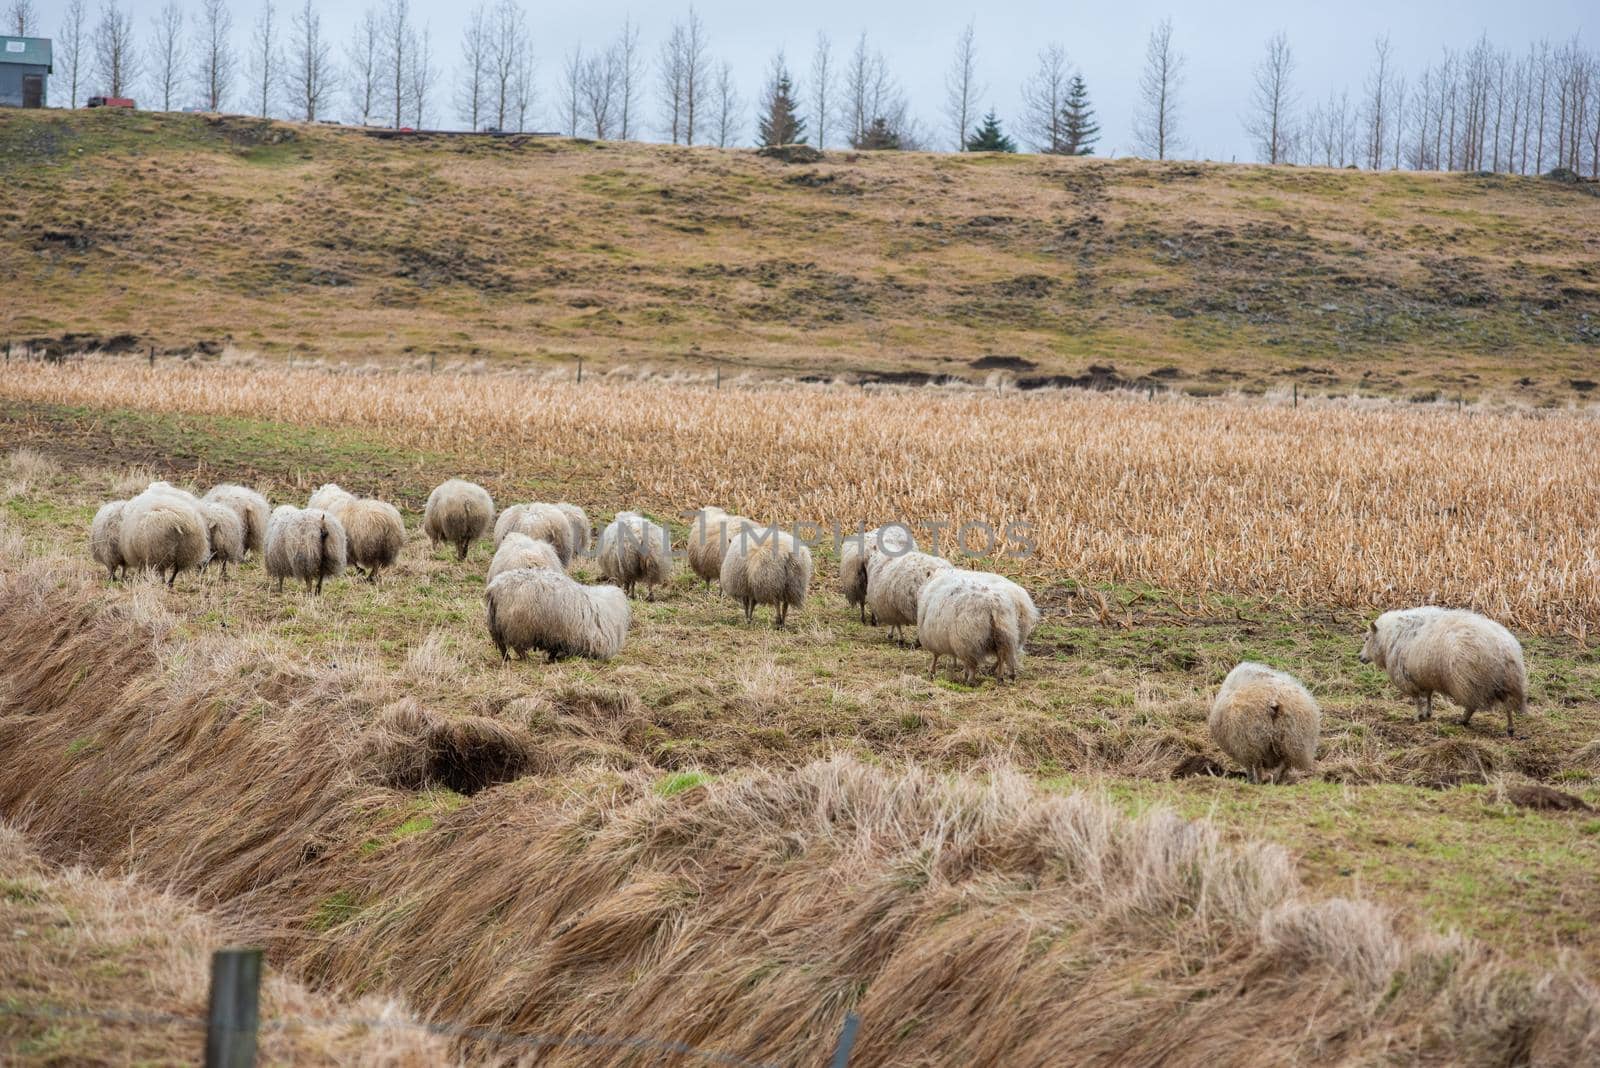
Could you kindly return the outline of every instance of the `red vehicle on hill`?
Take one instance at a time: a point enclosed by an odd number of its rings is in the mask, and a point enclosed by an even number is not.
[[[96,96],[91,96],[87,102],[87,107],[93,108],[100,107],[134,109],[136,105],[132,98]]]

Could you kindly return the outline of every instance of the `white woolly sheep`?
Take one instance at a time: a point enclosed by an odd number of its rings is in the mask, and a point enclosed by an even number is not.
[[[608,660],[623,648],[632,615],[626,596],[616,587],[581,585],[559,570],[523,568],[506,571],[489,584],[485,594],[488,630],[504,662],[514,653],[524,659],[529,648],[544,651],[551,662],[572,655]]]
[[[222,484],[214,487],[205,494],[202,501],[222,504],[233,509],[240,519],[244,530],[244,541],[246,553],[258,556],[264,551],[266,526],[270,518],[270,507],[265,497],[254,490],[236,484]]]
[[[746,528],[755,528],[756,524],[741,516],[730,514],[719,508],[709,506],[698,511],[691,525],[687,546],[687,557],[691,569],[708,587],[712,581],[720,581],[721,566],[729,542]]]
[[[866,603],[869,578],[867,567],[868,560],[877,554],[899,555],[916,550],[917,544],[907,528],[897,523],[845,537],[840,549],[840,584],[848,605],[858,607],[861,622],[866,623],[868,617]]]
[[[556,551],[564,569],[569,565],[574,555],[574,524],[566,511],[554,504],[535,502],[510,506],[502,512],[495,524],[494,541],[496,548],[510,532],[519,532],[535,539],[548,542]]]
[[[405,529],[401,514],[393,505],[375,498],[352,498],[337,503],[329,512],[339,521],[345,534],[347,563],[364,574],[369,582],[375,582],[380,571],[394,564],[405,542]]]
[[[601,575],[621,586],[628,598],[634,596],[637,585],[642,582],[647,586],[647,600],[653,601],[655,587],[670,581],[673,567],[670,539],[664,528],[636,512],[618,512],[599,539],[598,564]]]
[[[752,622],[755,605],[767,604],[775,607],[775,627],[785,627],[788,608],[802,606],[812,577],[813,564],[809,549],[795,537],[774,527],[758,528],[747,527],[734,535],[725,551],[720,577],[723,593],[742,604],[746,623]]]
[[[326,511],[338,516],[342,507],[355,501],[357,497],[335,483],[326,483],[311,495],[305,508]]]
[[[94,560],[108,569],[108,580],[116,581],[120,570],[125,576],[127,568],[121,549],[120,538],[123,512],[128,502],[119,500],[106,503],[97,512],[92,521],[90,535],[90,551]]]
[[[572,530],[572,559],[585,555],[589,552],[592,539],[592,524],[587,514],[580,506],[567,502],[559,502],[556,506],[568,517]]]
[[[339,520],[330,513],[321,510],[296,508],[290,505],[281,505],[273,512],[269,523],[264,557],[267,576],[277,579],[277,589],[281,593],[285,577],[304,581],[307,592],[320,593],[325,579],[339,577],[345,568],[347,539]]]
[[[1315,699],[1299,681],[1289,675],[1256,662],[1242,662],[1229,673],[1216,696],[1207,721],[1212,738],[1227,755],[1244,767],[1252,783],[1265,781],[1286,782],[1290,769],[1307,774],[1314,769],[1320,725],[1320,709]]]
[[[431,491],[425,509],[423,529],[435,550],[441,542],[455,545],[459,560],[465,560],[472,542],[483,537],[493,525],[495,513],[492,498],[483,487],[460,479],[450,479]]]
[[[511,570],[530,569],[563,570],[559,557],[554,547],[545,541],[534,539],[518,531],[511,531],[506,534],[494,556],[486,576],[486,584],[491,583],[501,574]]]
[[[128,502],[123,511],[119,539],[121,554],[127,568],[155,570],[166,578],[167,586],[172,587],[180,571],[200,568],[208,559],[210,549],[206,523],[197,507],[186,499],[187,495],[159,482]]]
[[[1443,694],[1463,708],[1462,725],[1468,725],[1476,712],[1500,705],[1506,709],[1508,736],[1514,736],[1515,715],[1527,711],[1527,676],[1521,644],[1504,626],[1476,613],[1435,607],[1420,607],[1386,612],[1371,624],[1359,659],[1383,669],[1404,695],[1414,699],[1417,721],[1431,719],[1433,694]]]
[[[868,556],[865,569],[868,576],[866,591],[866,606],[877,624],[889,627],[890,637],[904,644],[904,625],[917,623],[919,592],[935,574],[954,568],[948,560],[915,551],[894,555],[881,551]]]
[[[197,506],[206,527],[209,549],[207,567],[212,562],[221,561],[221,578],[226,581],[228,564],[242,564],[245,553],[244,525],[236,511],[224,504],[201,500]]]
[[[1023,647],[1039,621],[1039,614],[1029,594],[1021,587],[1000,575],[956,569],[937,572],[920,590],[916,623],[921,647],[933,655],[930,679],[936,674],[941,657],[950,655],[962,665],[968,686],[974,683],[979,669],[990,655],[996,659],[996,680],[1017,677]]]
[[[192,506],[197,506],[201,500],[191,492],[164,480],[158,480],[150,483],[144,492],[146,494],[162,494],[175,497]]]

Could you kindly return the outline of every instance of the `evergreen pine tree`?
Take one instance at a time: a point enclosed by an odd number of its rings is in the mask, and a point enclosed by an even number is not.
[[[1015,142],[1002,131],[1000,122],[992,109],[985,117],[981,126],[966,142],[966,150],[970,152],[991,152],[1014,153],[1018,150]]]
[[[886,118],[880,116],[873,119],[871,123],[858,138],[853,139],[852,146],[859,150],[897,150],[901,148],[901,139],[897,130],[892,127]]]
[[[791,78],[786,70],[779,66],[774,72],[773,78],[764,94],[763,115],[759,122],[758,133],[761,147],[805,143],[805,120],[799,115]]]
[[[1089,101],[1085,82],[1081,74],[1075,74],[1070,81],[1067,99],[1062,111],[1064,132],[1061,154],[1080,155],[1089,155],[1093,153],[1095,144],[1098,140],[1100,127],[1094,120],[1094,111]]]

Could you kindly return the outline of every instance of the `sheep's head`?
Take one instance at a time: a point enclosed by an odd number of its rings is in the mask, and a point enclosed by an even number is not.
[[[1365,642],[1360,654],[1360,662],[1374,664],[1380,668],[1384,668],[1384,647],[1380,637],[1378,621],[1374,620],[1369,626]]]

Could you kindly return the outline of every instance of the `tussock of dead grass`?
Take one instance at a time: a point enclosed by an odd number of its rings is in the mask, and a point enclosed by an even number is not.
[[[997,395],[786,389],[751,395],[664,384],[603,381],[585,385],[441,374],[356,375],[263,368],[180,368],[106,359],[82,366],[19,365],[0,384],[0,395],[34,402],[237,416],[367,431],[408,450],[501,461],[508,479],[571,476],[571,462],[592,464],[598,480],[627,488],[627,501],[670,517],[705,500],[772,521],[874,526],[888,516],[948,524],[943,552],[965,522],[987,523],[996,533],[996,554],[1023,548],[1005,533],[1012,522],[1030,525],[1034,552],[1010,567],[1057,579],[1147,584],[1184,593],[1239,593],[1286,603],[1371,610],[1415,602],[1474,607],[1513,626],[1584,634],[1600,608],[1600,569],[1584,533],[1600,504],[1600,454],[1582,447],[1595,426],[1588,413],[1475,413],[1319,403],[1293,408],[1230,401],[1140,400],[1129,396],[1054,392]]]
[[[1466,939],[1414,933],[1376,905],[1307,896],[1281,849],[1224,843],[1218,830],[1159,809],[1133,820],[1096,797],[1048,795],[1003,767],[981,777],[879,767],[840,757],[788,770],[751,770],[662,792],[659,769],[571,770],[556,780],[531,775],[431,811],[429,830],[405,834],[425,796],[375,782],[374,731],[393,742],[457,729],[499,737],[467,719],[453,725],[407,705],[373,721],[351,668],[300,669],[152,653],[150,632],[86,590],[16,575],[0,586],[0,649],[19,674],[0,714],[0,809],[52,853],[158,877],[259,933],[279,963],[337,987],[398,993],[430,1016],[507,1032],[641,1034],[768,1062],[810,1062],[825,1056],[847,1010],[861,1013],[860,1064],[1250,1063],[1407,1060],[1441,1064],[1580,1063],[1600,1056],[1600,994],[1572,972],[1529,975]],[[564,715],[595,722],[632,717],[636,701],[596,687],[516,706],[527,725]],[[591,1047],[551,1051],[547,1063],[636,1064],[635,1051]],[[34,640],[48,618],[76,619],[76,630]]]

